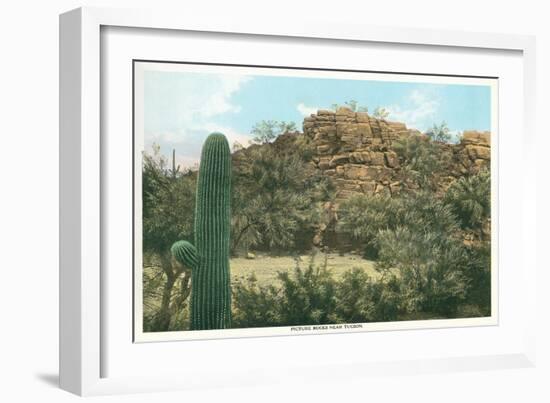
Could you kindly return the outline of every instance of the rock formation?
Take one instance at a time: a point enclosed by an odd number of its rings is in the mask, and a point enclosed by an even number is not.
[[[298,242],[302,245],[312,245],[343,250],[352,250],[354,246],[352,238],[335,230],[338,219],[338,212],[342,202],[356,195],[387,195],[393,197],[407,191],[417,189],[418,185],[404,171],[403,157],[398,154],[397,142],[414,136],[418,141],[430,141],[428,136],[417,130],[407,128],[404,123],[392,122],[370,116],[365,112],[354,112],[344,106],[335,111],[320,110],[304,119],[303,132],[290,132],[280,135],[273,143],[252,145],[233,154],[233,166],[237,167],[244,163],[246,154],[257,147],[274,147],[279,152],[283,153],[294,150],[305,142],[311,159],[310,166],[319,173],[330,178],[336,193],[333,201],[325,201],[322,207],[323,221],[314,231],[313,237],[308,233],[304,233]],[[489,132],[465,131],[458,144],[434,143],[436,158],[440,159],[443,168],[434,173],[437,194],[441,195],[453,181],[460,177],[477,172],[481,168],[490,166],[491,149]]]
[[[381,194],[396,195],[409,185],[400,181],[400,159],[391,145],[397,140],[406,136],[419,136],[427,140],[427,136],[416,130],[408,129],[405,124],[373,118],[365,112],[354,112],[344,106],[335,111],[321,110],[304,119],[303,127],[304,135],[311,139],[314,152],[312,160],[316,168],[331,178],[337,190],[336,201],[342,201],[356,194]],[[445,187],[457,177],[474,172],[482,167],[488,166],[490,162],[490,132],[465,131],[459,144],[441,144],[441,150],[449,162],[442,174]]]

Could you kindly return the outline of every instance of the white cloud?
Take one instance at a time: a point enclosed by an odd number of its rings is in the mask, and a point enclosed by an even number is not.
[[[297,108],[298,112],[299,112],[304,116],[308,116],[316,113],[318,109],[317,107],[313,107],[307,106],[303,103],[299,103],[296,108]]]
[[[178,102],[180,106],[180,119],[185,123],[195,122],[198,120],[208,119],[226,113],[239,113],[242,107],[231,102],[231,98],[235,92],[239,90],[243,84],[253,79],[249,76],[229,75],[217,75],[212,77],[194,82],[190,86],[189,91],[181,91],[178,95]]]
[[[251,80],[251,77],[233,75],[235,76],[219,76],[219,90],[209,95],[207,101],[200,105],[197,111],[199,115],[205,118],[209,118],[221,114],[230,112],[231,113],[237,113],[241,111],[241,106],[232,104],[230,99],[233,94],[238,91],[243,84]]]
[[[183,169],[195,166],[199,161],[202,144],[209,133],[218,132],[225,134],[231,147],[236,140],[246,147],[251,137],[232,128],[215,123],[218,117],[224,114],[233,114],[241,112],[241,106],[235,103],[232,97],[247,82],[253,77],[238,75],[217,75],[182,75],[165,81],[151,82],[151,88],[148,121],[145,140],[146,149],[150,150],[152,143],[158,144],[163,155],[171,155],[172,150],[176,150],[176,161]]]
[[[390,112],[388,119],[405,123],[410,128],[415,128],[424,131],[434,123],[434,119],[438,110],[440,102],[438,98],[435,94],[418,90],[413,90],[406,99],[405,102],[406,108],[399,105],[391,105],[386,108]]]

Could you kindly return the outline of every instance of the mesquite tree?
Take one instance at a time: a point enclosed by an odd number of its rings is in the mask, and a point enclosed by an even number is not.
[[[159,300],[159,306],[151,309],[156,312],[146,319],[144,325],[148,330],[159,331],[171,330],[174,325],[173,311],[181,311],[185,305],[189,290],[189,271],[172,261],[170,251],[170,247],[175,240],[192,235],[193,221],[193,215],[192,211],[195,199],[196,174],[180,172],[175,163],[175,155],[172,156],[172,168],[170,169],[168,159],[162,156],[159,145],[153,145],[153,153],[143,153],[142,188],[143,250],[145,262],[159,268],[163,272],[153,274],[157,279],[162,280],[156,287],[148,288],[144,298],[150,301]],[[176,206],[190,206],[190,210],[181,209]]]

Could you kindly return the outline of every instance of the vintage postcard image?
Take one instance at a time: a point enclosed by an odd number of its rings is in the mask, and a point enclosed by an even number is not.
[[[134,65],[134,201],[134,338],[135,342],[426,328],[495,325],[498,318],[497,206],[498,79],[487,77],[440,76],[294,68],[245,66],[135,60]]]

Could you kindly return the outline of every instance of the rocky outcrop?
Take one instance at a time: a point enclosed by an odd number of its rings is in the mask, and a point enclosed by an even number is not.
[[[455,147],[455,153],[457,157],[457,163],[455,164],[461,174],[467,174],[471,172],[487,166],[490,164],[491,154],[490,132],[464,131],[460,144]]]
[[[233,167],[239,169],[249,169],[255,162],[248,157],[252,151],[271,146],[278,153],[283,155],[287,153],[293,154],[298,150],[303,151],[302,157],[309,161],[303,168],[330,178],[336,192],[334,199],[323,201],[321,211],[322,216],[318,227],[310,229],[297,236],[296,244],[307,251],[311,246],[332,248],[342,251],[354,250],[361,247],[350,235],[336,230],[341,203],[355,195],[387,195],[393,197],[408,191],[418,189],[418,184],[411,180],[411,175],[405,171],[403,155],[399,151],[398,142],[408,139],[430,142],[429,137],[417,130],[407,128],[405,124],[375,118],[363,112],[354,112],[346,108],[341,108],[336,111],[321,110],[304,119],[302,132],[289,132],[282,134],[272,143],[251,145],[233,153]],[[436,158],[440,159],[443,168],[434,173],[437,178],[437,188],[440,195],[458,178],[490,166],[491,148],[489,132],[465,131],[458,144],[434,143]]]
[[[403,183],[399,155],[393,150],[393,142],[407,136],[416,136],[427,141],[427,137],[417,130],[409,129],[402,123],[373,118],[365,112],[355,112],[343,107],[335,111],[321,110],[304,119],[303,128],[304,133],[311,141],[313,149],[312,163],[325,175],[330,177],[337,190],[336,201],[342,201],[356,194],[380,194],[395,195],[413,184]],[[488,166],[490,162],[490,132],[465,131],[460,144],[441,144],[441,153],[447,162],[445,172],[441,173],[441,186],[446,187],[456,178]]]

